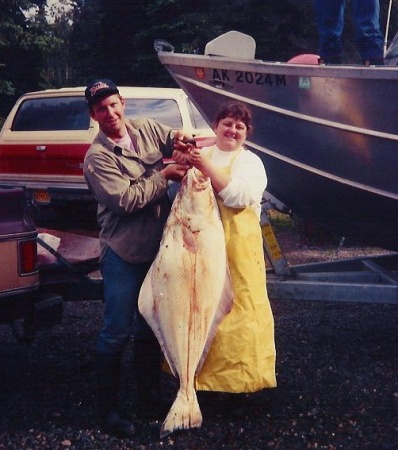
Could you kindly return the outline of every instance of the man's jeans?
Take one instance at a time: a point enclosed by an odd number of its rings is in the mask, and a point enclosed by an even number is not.
[[[352,20],[354,21],[356,33],[355,40],[357,48],[362,60],[383,58],[383,37],[380,30],[379,17],[380,6],[378,0],[351,0],[352,12]],[[342,51],[342,36],[344,25],[344,12],[346,4],[346,0],[314,0],[315,13],[315,17],[320,37],[320,48],[319,50],[321,58],[325,60],[341,57]]]
[[[97,351],[101,353],[112,354],[120,354],[130,335],[138,340],[143,339],[154,339],[154,334],[138,310],[138,298],[140,289],[151,263],[135,264],[129,263],[125,261],[109,248],[108,248],[101,262],[101,272],[103,279],[105,309],[104,313],[103,326],[99,334],[97,341]]]

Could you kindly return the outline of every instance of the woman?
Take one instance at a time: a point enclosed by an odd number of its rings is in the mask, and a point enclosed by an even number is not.
[[[216,142],[215,146],[199,149],[194,148],[186,155],[181,155],[181,162],[186,157],[188,162],[210,178],[216,195],[225,232],[226,246],[234,293],[234,303],[231,311],[220,324],[208,355],[196,380],[197,390],[243,393],[253,392],[268,387],[276,387],[275,366],[274,321],[266,289],[265,268],[261,230],[259,222],[261,208],[260,203],[267,181],[265,170],[260,158],[242,146],[244,141],[252,131],[252,115],[245,105],[236,102],[224,105],[215,118],[213,128],[216,134]]]

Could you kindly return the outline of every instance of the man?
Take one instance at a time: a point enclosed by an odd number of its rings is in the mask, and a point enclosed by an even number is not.
[[[160,392],[160,351],[159,346],[151,330],[138,311],[138,295],[143,280],[158,250],[164,224],[171,206],[167,194],[168,180],[181,181],[189,166],[175,164],[163,165],[163,156],[171,157],[174,146],[178,149],[180,141],[193,137],[181,131],[175,131],[155,121],[147,119],[125,120],[125,101],[114,83],[106,78],[93,81],[86,87],[85,94],[91,116],[99,125],[99,131],[85,157],[84,166],[84,176],[90,190],[95,196],[98,203],[97,219],[100,226],[100,267],[103,280],[105,306],[103,324],[96,343],[96,373],[98,385],[98,397],[103,428],[107,433],[120,437],[132,437],[135,433],[134,425],[121,416],[118,401],[123,348],[131,334],[134,346],[133,369],[137,380],[141,403],[149,407],[158,405]]]
[[[355,26],[356,33],[355,37],[356,45],[362,60],[362,63],[366,65],[384,65],[383,59],[384,55],[383,48],[383,37],[380,30],[379,17],[380,9],[379,0],[351,0],[352,16]],[[320,37],[320,46],[319,50],[321,61],[327,64],[340,64],[342,52],[342,34],[344,26],[344,13],[346,4],[346,0],[314,0],[315,14],[316,23]]]

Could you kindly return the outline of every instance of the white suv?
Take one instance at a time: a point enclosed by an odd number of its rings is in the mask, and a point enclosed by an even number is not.
[[[0,133],[0,187],[24,187],[30,196],[33,203],[40,208],[48,206],[58,207],[66,205],[93,202],[93,198],[89,192],[83,178],[82,168],[85,154],[98,131],[98,124],[90,118],[84,95],[84,87],[32,92],[25,94],[18,100],[8,116]],[[175,129],[183,128],[197,137],[210,137],[214,134],[195,106],[181,89],[173,88],[129,87],[119,87],[120,93],[126,100],[126,116],[132,118],[141,116],[155,119]]]

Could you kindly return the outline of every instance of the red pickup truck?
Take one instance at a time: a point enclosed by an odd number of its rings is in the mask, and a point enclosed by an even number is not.
[[[72,233],[37,229],[31,217],[24,188],[0,188],[0,324],[10,324],[19,340],[31,341],[38,330],[51,327],[61,322],[64,300],[72,301],[96,299],[102,299],[102,279],[98,276],[92,276],[98,270],[99,249],[98,238],[78,235]],[[52,238],[58,242],[57,246],[48,243]],[[55,237],[51,232],[58,233]]]

